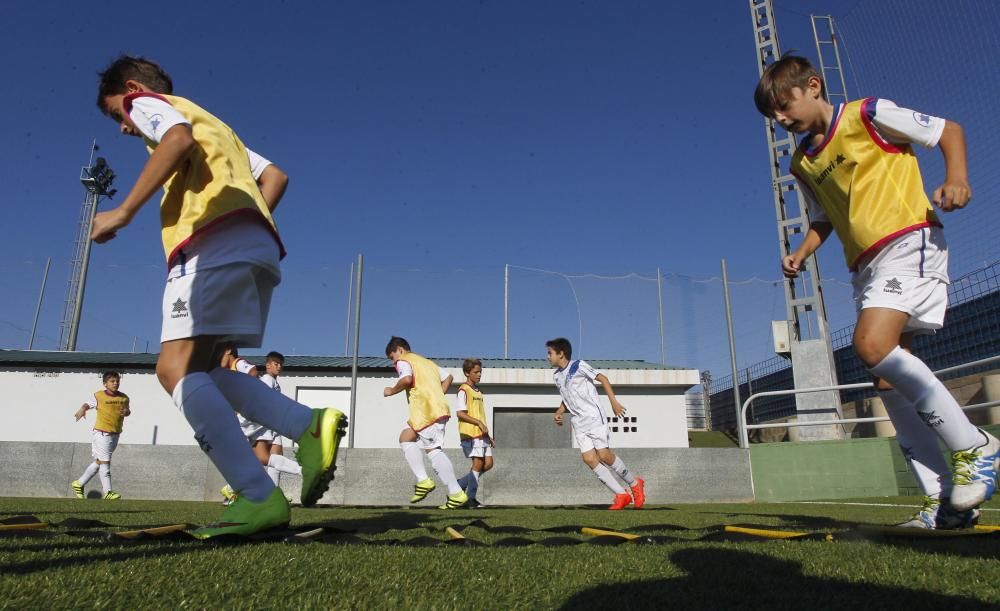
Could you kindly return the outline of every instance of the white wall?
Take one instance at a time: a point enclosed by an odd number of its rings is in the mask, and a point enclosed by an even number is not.
[[[73,412],[102,385],[99,372],[77,370],[37,372],[24,368],[17,370],[0,370],[0,384],[6,399],[0,407],[0,419],[8,425],[0,428],[0,441],[88,442],[95,415],[91,411],[85,421],[74,422]],[[612,447],[688,447],[684,391],[699,381],[696,370],[605,370],[629,416],[637,418],[635,433],[612,433]],[[123,371],[121,390],[131,397],[132,415],[126,418],[120,444],[151,444],[155,427],[157,445],[196,445],[189,426],[149,369]],[[357,406],[354,422],[355,448],[395,448],[407,417],[404,393],[385,399],[381,390],[394,382],[393,372],[365,372],[359,377]],[[483,378],[488,424],[493,425],[493,407],[533,408],[553,413],[560,400],[547,369],[486,369]],[[331,373],[326,375],[287,374],[280,378],[283,393],[311,407],[335,407],[348,414],[350,406],[350,374]],[[457,418],[453,417],[446,428],[445,447],[458,448]],[[448,369],[458,383],[465,378],[459,369]],[[601,400],[607,414],[612,413],[604,395]]]

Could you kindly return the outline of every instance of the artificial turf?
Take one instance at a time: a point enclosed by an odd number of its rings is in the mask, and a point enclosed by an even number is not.
[[[108,536],[107,532],[183,522],[207,523],[221,510],[215,503],[140,501],[83,501],[64,499],[0,499],[0,519],[31,514],[53,526],[0,536],[0,607],[21,608],[568,608],[791,609],[826,608],[977,609],[1000,605],[1000,534],[931,539],[884,537],[842,540],[836,537],[860,527],[898,522],[914,510],[905,507],[784,503],[650,506],[640,511],[611,512],[594,508],[488,508],[445,512],[428,507],[335,508],[293,509],[292,529],[302,531],[310,525],[327,528],[311,543],[271,542],[206,543],[180,537],[126,541]],[[747,524],[786,530],[834,534],[835,540],[726,540],[722,525]],[[638,543],[602,538],[594,545],[595,538],[577,532],[582,525],[642,535]],[[994,501],[980,523],[1000,524],[1000,504]],[[448,526],[457,527],[471,544],[449,544]],[[917,504],[917,498],[867,500],[867,502]],[[63,522],[68,518],[102,521],[105,526]]]

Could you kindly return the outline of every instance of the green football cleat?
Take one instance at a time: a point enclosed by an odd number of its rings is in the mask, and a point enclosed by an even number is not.
[[[206,539],[222,535],[237,535],[248,536],[265,530],[287,526],[290,520],[290,507],[280,488],[275,488],[263,502],[254,502],[241,495],[237,496],[225,509],[217,522],[194,530],[191,535],[199,539]]]
[[[446,510],[451,509],[458,509],[464,507],[469,501],[467,494],[463,491],[458,491],[460,492],[448,496],[445,504],[439,506],[438,509]]]
[[[428,478],[415,484],[414,489],[414,493],[410,500],[410,503],[416,503],[422,501],[431,492],[437,487],[435,483],[432,479]]]
[[[343,413],[333,408],[313,410],[311,424],[296,442],[299,447],[295,454],[296,461],[302,466],[302,479],[301,502],[304,507],[314,505],[325,493],[334,477],[337,450],[347,425],[347,420]]]
[[[120,494],[113,491],[109,491],[103,496],[103,500],[119,500],[122,498]]]
[[[86,499],[85,494],[84,487],[78,480],[74,480],[71,484],[71,487],[77,499]]]

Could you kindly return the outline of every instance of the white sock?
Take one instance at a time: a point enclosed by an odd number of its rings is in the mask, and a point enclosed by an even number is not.
[[[620,457],[616,456],[614,463],[610,467],[623,481],[631,487],[636,484],[636,478],[624,463]]]
[[[99,465],[99,476],[104,493],[106,494],[112,490],[110,467],[110,463],[103,463]]]
[[[302,436],[311,424],[313,412],[310,408],[291,399],[253,378],[244,374],[217,367],[208,374],[231,406],[247,419],[260,424],[296,441]]]
[[[98,471],[98,464],[95,462],[91,462],[85,470],[78,480],[81,485],[85,485]]]
[[[274,484],[267,476],[261,464],[248,444],[239,426],[235,413],[208,373],[199,372],[189,374],[179,381],[173,392],[173,400],[188,421],[203,452],[208,456],[224,479],[238,493],[255,502],[261,502],[269,496],[274,488]],[[269,390],[266,386],[244,374],[233,374],[242,375],[274,395],[279,394]]]
[[[406,461],[418,482],[429,479],[424,465],[423,458],[424,453],[420,450],[415,442],[401,442],[400,446]]]
[[[470,499],[475,499],[477,495],[481,472],[470,470],[468,479],[467,480],[466,493]]]
[[[279,485],[280,471],[272,466],[268,465],[265,469],[268,476],[277,487]]]
[[[301,474],[302,472],[301,466],[295,461],[278,454],[271,454],[269,458],[268,465],[269,468],[273,468],[280,472],[292,474]]]
[[[600,463],[592,469],[594,473],[602,483],[604,483],[614,494],[621,494],[626,493],[624,489],[615,478],[610,469],[602,463]]]
[[[924,494],[934,498],[949,497],[952,485],[950,468],[940,450],[938,437],[918,414],[912,404],[896,390],[879,391],[889,417],[896,430],[898,442],[909,467]]]
[[[440,480],[447,486],[449,495],[453,495],[463,491],[457,481],[451,461],[443,451],[439,449],[435,449],[427,453],[429,459]]]
[[[936,433],[948,448],[953,451],[969,449],[979,444],[982,438],[977,427],[971,424],[957,402],[941,381],[936,378],[926,364],[915,356],[897,346],[884,359],[871,369],[872,373],[888,382],[913,405],[920,416]]]

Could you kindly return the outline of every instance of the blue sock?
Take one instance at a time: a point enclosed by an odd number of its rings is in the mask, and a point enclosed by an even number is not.
[[[457,480],[462,489],[465,490],[469,487],[469,480],[471,477],[471,471]]]
[[[477,472],[470,471],[470,472],[466,477],[468,482],[468,486],[466,490],[466,494],[470,500],[475,500],[478,490],[479,480]]]

